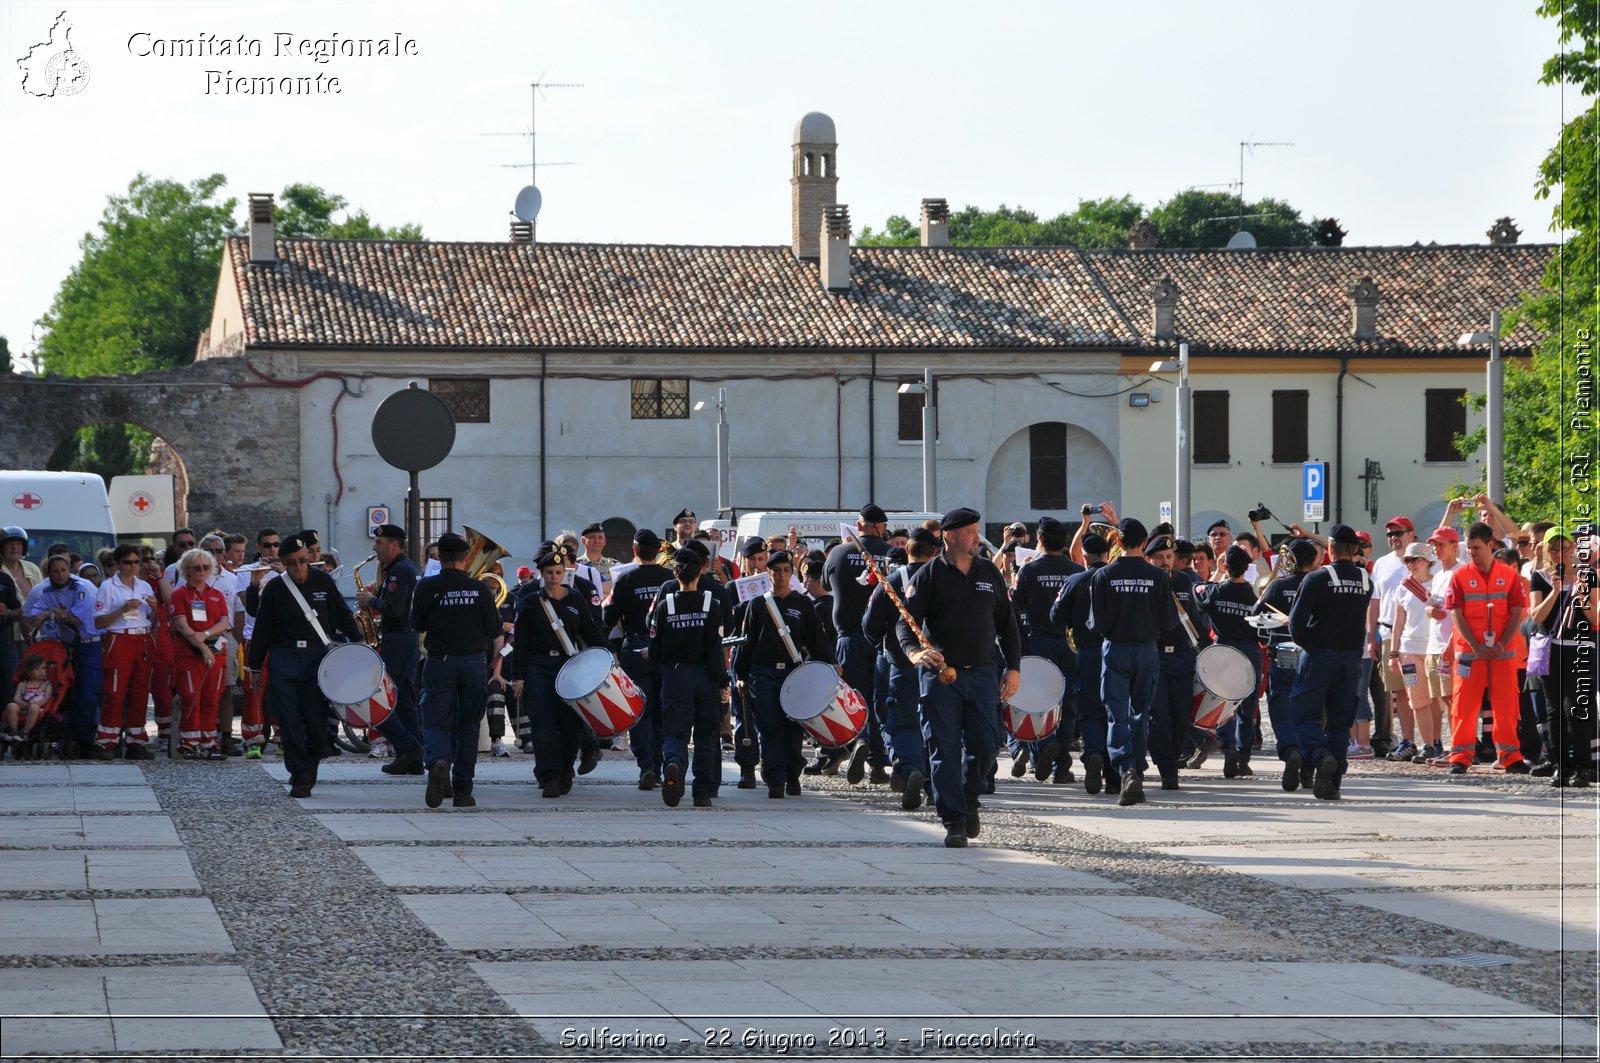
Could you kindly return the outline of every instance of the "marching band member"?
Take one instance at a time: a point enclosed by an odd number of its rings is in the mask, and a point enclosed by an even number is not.
[[[439,539],[441,574],[419,581],[412,601],[411,628],[428,636],[428,655],[423,668],[423,692],[419,705],[427,782],[424,801],[430,809],[439,807],[450,796],[455,807],[475,807],[472,791],[480,729],[487,696],[486,648],[500,635],[500,624],[493,595],[485,584],[465,572],[470,546],[465,538],[448,532]]]
[[[95,601],[95,627],[102,632],[104,676],[96,746],[113,751],[119,743],[126,743],[125,760],[151,760],[145,721],[154,653],[153,614],[162,604],[149,584],[138,577],[139,551],[136,545],[124,544],[115,549],[113,573],[101,583]]]
[[[1146,558],[1169,575],[1172,592],[1184,613],[1174,613],[1176,622],[1158,636],[1159,677],[1151,714],[1148,745],[1150,758],[1157,768],[1163,790],[1179,790],[1178,769],[1184,743],[1190,729],[1196,661],[1200,647],[1208,644],[1209,623],[1197,597],[1198,582],[1192,572],[1177,571],[1175,543],[1170,536],[1162,535],[1150,540],[1146,548]]]
[[[794,661],[762,597],[745,602],[744,631],[748,640],[735,659],[740,695],[754,698],[762,773],[771,799],[800,795],[804,730],[783,711],[779,697],[781,686],[792,669],[807,659],[833,664],[833,648],[824,642],[812,603],[792,588],[793,562],[786,550],[763,556],[774,585],[770,595],[784,621],[792,645],[801,653],[803,661]]]
[[[664,764],[662,796],[667,807],[676,807],[682,799],[691,738],[693,742],[693,805],[708,808],[721,783],[720,706],[729,703],[728,679],[721,642],[725,611],[717,592],[699,587],[701,576],[709,560],[708,554],[685,547],[674,553],[675,582],[664,585],[650,616],[650,656],[662,671],[663,757]]]
[[[1051,609],[1051,620],[1058,626],[1069,630],[1077,647],[1076,670],[1071,687],[1078,715],[1082,743],[1085,790],[1091,795],[1099,795],[1103,786],[1113,793],[1120,792],[1120,778],[1107,762],[1107,718],[1101,696],[1103,640],[1089,628],[1090,594],[1094,574],[1108,563],[1109,543],[1097,533],[1087,533],[1074,542],[1088,567],[1068,578]]]
[[[887,769],[888,756],[883,746],[881,708],[876,705],[876,654],[860,627],[871,589],[861,581],[868,569],[860,551],[869,551],[881,569],[887,563],[889,547],[882,537],[887,528],[887,515],[877,504],[869,503],[861,508],[856,523],[858,541],[842,542],[828,554],[823,578],[833,597],[833,625],[838,633],[836,652],[843,679],[868,702],[867,726],[850,753],[846,779],[853,784],[861,782],[868,762],[876,769]],[[833,774],[846,751],[824,749],[816,766],[825,774]]]
[[[394,758],[379,770],[392,775],[423,775],[423,753],[417,707],[415,677],[420,656],[418,635],[410,626],[411,605],[420,574],[406,554],[406,529],[388,522],[375,529],[372,548],[379,562],[373,583],[357,596],[358,607],[369,611],[376,622],[381,640],[379,651],[385,670],[397,691],[395,710],[376,727],[394,750]]]
[[[1111,761],[1122,778],[1118,804],[1128,806],[1145,802],[1141,775],[1146,768],[1147,724],[1159,674],[1157,642],[1160,632],[1178,623],[1168,575],[1150,563],[1141,553],[1148,533],[1138,519],[1124,518],[1117,527],[1124,554],[1094,574],[1091,584],[1089,626],[1104,639],[1102,693],[1109,721],[1108,750]]]
[[[1077,658],[1068,645],[1065,629],[1050,618],[1051,608],[1069,578],[1086,569],[1064,555],[1068,541],[1065,524],[1046,515],[1038,521],[1038,541],[1042,553],[1019,568],[1014,582],[1013,600],[1029,654],[1045,658],[1055,664],[1067,678],[1075,674]],[[1033,763],[1034,776],[1039,782],[1072,783],[1070,746],[1077,727],[1076,703],[1068,691],[1061,704],[1059,725],[1055,734],[1037,741],[1019,743]]]
[[[620,664],[645,697],[645,709],[630,732],[630,745],[639,770],[639,790],[653,790],[660,780],[662,728],[659,669],[647,656],[649,615],[663,584],[671,575],[667,568],[656,563],[661,545],[659,537],[648,529],[640,529],[635,536],[634,551],[637,566],[617,578],[603,612],[602,629],[608,632],[619,625],[623,635],[619,658]]]
[[[882,586],[875,586],[863,618],[863,630],[869,641],[880,644],[890,663],[887,703],[887,742],[892,758],[891,791],[901,793],[901,807],[909,812],[920,808],[929,785],[927,750],[922,731],[920,682],[917,667],[908,660],[897,636],[898,611]],[[890,572],[888,579],[903,602],[909,579],[940,551],[939,539],[927,528],[917,528],[907,536],[907,566]]]
[[[1260,648],[1253,628],[1245,619],[1255,608],[1257,596],[1247,576],[1252,566],[1249,551],[1235,543],[1224,552],[1226,582],[1214,583],[1201,598],[1201,604],[1215,630],[1218,644],[1236,649],[1250,662],[1252,673],[1251,693],[1237,706],[1233,719],[1219,729],[1220,743],[1225,755],[1223,774],[1228,778],[1253,776],[1249,761],[1252,750],[1260,676]]]
[[[998,702],[1014,696],[1020,679],[1021,640],[1016,617],[995,564],[978,556],[980,514],[964,506],[945,514],[941,521],[945,548],[909,580],[905,596],[906,608],[928,641],[926,649],[904,616],[895,629],[904,653],[920,670],[924,738],[928,746],[934,802],[947,832],[945,847],[963,847],[980,833],[978,797],[993,770],[1000,729]],[[948,666],[956,670],[953,683],[940,683],[939,672]],[[998,647],[1003,657],[1003,679],[997,671],[995,656]]]
[[[1280,762],[1287,763],[1291,754],[1298,758],[1297,727],[1291,711],[1290,694],[1296,678],[1296,671],[1278,652],[1285,644],[1294,645],[1287,625],[1265,631],[1269,663],[1267,697],[1268,713],[1276,740],[1276,752]],[[1293,571],[1275,579],[1267,586],[1260,601],[1254,608],[1253,614],[1274,613],[1287,617],[1292,610],[1305,576],[1318,567],[1321,551],[1316,543],[1305,539],[1294,539],[1289,548],[1294,564]],[[1300,788],[1300,772],[1296,771],[1283,776],[1283,787],[1290,791]]]
[[[747,701],[752,695],[743,683],[737,689],[740,704],[733,707],[732,733],[735,763],[740,769],[739,789],[752,789],[756,787],[755,773],[758,761],[764,761],[765,741],[750,731],[761,727]],[[767,571],[770,554],[767,542],[758,536],[751,536],[745,540],[740,549],[743,575],[747,577]],[[753,601],[743,601],[733,605],[731,631],[747,639],[746,643],[736,645],[731,655],[736,674],[741,655],[749,649],[748,624]],[[795,764],[795,771],[799,771],[802,764]]]
[[[1298,773],[1301,785],[1310,785],[1317,799],[1337,800],[1346,764],[1350,730],[1353,723],[1367,629],[1366,618],[1373,587],[1369,573],[1357,560],[1363,544],[1349,525],[1334,524],[1329,541],[1334,563],[1305,575],[1290,614],[1290,632],[1302,655],[1291,697],[1291,717],[1296,728],[1297,746],[1285,759],[1284,788],[1292,791],[1290,773]]]
[[[585,725],[580,716],[555,693],[556,676],[569,657],[564,643],[546,611],[546,602],[571,644],[593,647],[606,645],[594,613],[585,603],[581,593],[564,586],[565,566],[574,556],[565,544],[554,543],[546,545],[533,561],[541,582],[540,589],[521,598],[517,614],[512,659],[513,691],[521,701],[529,721],[529,735],[534,747],[535,775],[544,798],[557,798],[570,792]]]

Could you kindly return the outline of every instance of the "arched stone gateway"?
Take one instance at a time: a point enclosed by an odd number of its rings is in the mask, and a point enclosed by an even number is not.
[[[12,469],[42,469],[59,443],[82,427],[111,422],[133,423],[163,438],[183,457],[189,480],[188,508],[190,525],[199,528],[220,527],[253,535],[256,528],[300,520],[300,422],[295,383],[265,380],[236,358],[212,358],[183,369],[115,377],[67,378],[0,375],[0,464]]]

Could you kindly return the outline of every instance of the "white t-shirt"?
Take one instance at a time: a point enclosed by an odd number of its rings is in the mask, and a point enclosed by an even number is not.
[[[1393,603],[1391,596],[1393,590],[1407,578],[1407,571],[1401,553],[1391,553],[1375,560],[1371,573],[1376,594],[1380,601],[1379,620],[1381,624],[1388,625],[1393,623]],[[1380,634],[1384,637],[1388,637],[1388,631],[1380,628]]]
[[[1448,610],[1441,621],[1430,619],[1430,629],[1427,653],[1436,655],[1446,654],[1453,635],[1453,619]],[[1431,583],[1431,594],[1442,605],[1448,591],[1451,575],[1462,563],[1458,561],[1457,565],[1449,569],[1443,569],[1435,574]]]
[[[1427,652],[1431,621],[1427,612],[1427,603],[1418,599],[1409,589],[1402,585],[1396,587],[1387,597],[1386,608],[1391,617],[1398,619],[1397,607],[1404,608],[1404,625],[1394,629],[1394,651],[1399,653],[1421,655]]]

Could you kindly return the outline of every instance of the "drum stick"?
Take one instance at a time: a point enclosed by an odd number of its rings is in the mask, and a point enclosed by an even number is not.
[[[1263,604],[1274,612],[1283,617],[1288,618],[1288,614],[1270,603],[1264,601],[1260,604]]]
[[[850,534],[850,538],[860,550],[864,560],[924,650],[936,652],[920,626],[909,612],[900,596],[891,583],[877,565],[876,561],[860,541],[854,531],[844,527]],[[939,682],[946,685],[954,683],[957,677],[956,669],[948,664],[938,672]]]

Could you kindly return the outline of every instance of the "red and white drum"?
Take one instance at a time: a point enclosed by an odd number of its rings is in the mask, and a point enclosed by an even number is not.
[[[1006,731],[1019,741],[1040,741],[1054,734],[1061,721],[1061,707],[1065,692],[1065,678],[1059,667],[1047,658],[1036,656],[1023,656],[1020,662],[1020,682],[1011,701],[1002,703],[1002,718]]]
[[[855,740],[865,726],[867,706],[859,693],[840,679],[832,666],[822,662],[813,661],[800,665],[785,680],[780,689],[780,705],[785,715],[801,727],[820,745],[827,747],[843,746]]]
[[[332,646],[319,664],[317,676],[318,687],[345,722],[356,728],[372,728],[382,723],[394,709],[398,699],[396,687],[385,672],[381,658],[377,652],[364,643],[345,643]]]
[[[1230,646],[1212,645],[1201,650],[1197,657],[1190,719],[1195,726],[1212,732],[1232,720],[1239,704],[1250,696],[1256,685],[1256,674],[1252,663],[1244,653]]]
[[[638,721],[645,708],[645,696],[616,662],[609,650],[593,646],[569,658],[557,673],[554,686],[557,694],[580,714],[599,738],[610,738],[628,730]]]

